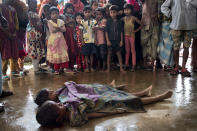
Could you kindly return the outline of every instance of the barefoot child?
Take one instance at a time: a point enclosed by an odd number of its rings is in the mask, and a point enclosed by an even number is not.
[[[94,29],[96,24],[96,20],[92,19],[91,14],[92,16],[92,10],[90,6],[85,6],[83,11],[84,17],[84,21],[83,19],[81,23],[83,27],[83,40],[82,53],[85,57],[85,64],[87,68],[85,71],[85,72],[89,72],[89,70],[90,68],[90,71],[94,71],[93,66],[93,57],[95,53],[96,55],[96,49],[95,45],[94,41],[95,43],[94,33],[93,29]],[[90,56],[90,67],[88,63],[88,62]]]
[[[55,74],[60,74],[60,69],[63,69],[67,67],[69,59],[67,51],[67,45],[63,35],[63,31],[64,33],[66,30],[64,21],[58,19],[59,15],[59,11],[57,7],[52,7],[50,8],[51,20],[48,21],[48,25],[50,34],[49,36],[47,50],[47,59],[50,63],[54,64]]]
[[[97,53],[98,65],[98,69],[100,69],[105,70],[106,68],[106,64],[107,52],[107,48],[105,34],[105,29],[107,20],[104,17],[104,13],[105,15],[104,11],[106,11],[102,8],[98,8],[96,9],[96,13],[97,27],[95,29],[95,42],[97,49]],[[103,66],[102,67],[101,69],[101,62]]]
[[[86,123],[87,123],[89,118],[101,117],[104,116],[121,113],[138,112],[145,112],[143,105],[161,101],[162,100],[170,98],[172,96],[172,92],[168,91],[160,95],[154,97],[142,98],[139,97],[143,96],[147,96],[152,89],[152,87],[150,87],[141,92],[135,94],[136,96],[126,92],[118,90],[108,86],[99,84],[77,84],[74,82],[66,82],[65,87],[56,92],[52,91],[45,91],[49,94],[44,96],[49,98],[54,101],[47,101],[42,104],[39,108],[36,114],[36,119],[40,125],[45,126],[57,124],[61,124],[65,119],[69,122],[71,126],[81,126]],[[61,103],[56,103],[55,101],[59,101]],[[77,94],[73,93],[77,91]]]
[[[135,71],[136,65],[136,59],[135,42],[135,32],[138,32],[142,26],[140,27],[136,30],[135,31],[135,27],[134,25],[136,21],[139,25],[142,25],[139,19],[136,17],[132,15],[133,11],[133,6],[130,4],[126,4],[124,7],[124,12],[126,16],[121,19],[124,21],[124,30],[125,44],[125,48],[126,52],[125,57],[125,64],[128,69],[129,67],[129,62],[130,50],[132,54],[132,71]]]
[[[117,55],[120,67],[120,71],[123,73],[124,71],[122,65],[121,46],[122,48],[123,44],[123,26],[122,21],[117,19],[118,11],[118,7],[114,5],[112,5],[109,10],[110,10],[110,13],[111,19],[108,20],[106,26],[106,39],[108,48],[107,63],[107,72],[110,72],[110,68],[111,60],[112,53],[115,53]]]

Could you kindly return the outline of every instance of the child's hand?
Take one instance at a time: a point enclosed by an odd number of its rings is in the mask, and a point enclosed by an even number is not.
[[[111,46],[112,45],[110,41],[107,41],[107,46]]]
[[[123,42],[121,40],[120,42],[120,47],[124,46],[123,45]]]

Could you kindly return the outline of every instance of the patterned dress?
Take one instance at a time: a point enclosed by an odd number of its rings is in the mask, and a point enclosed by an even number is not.
[[[119,113],[128,112],[143,112],[145,111],[142,104],[141,100],[137,97],[132,95],[132,94],[124,92],[125,91],[120,91],[108,86],[99,84],[75,84],[77,83],[70,81],[72,82],[66,82],[64,87],[58,90],[57,93],[59,96],[59,101],[65,105],[69,110],[71,112],[70,125],[73,126],[80,126],[88,122],[87,112],[88,113],[94,112],[101,113],[108,113],[115,112]]]
[[[31,56],[31,59],[36,59],[40,60],[44,55],[45,54],[44,49],[44,45],[42,39],[43,36],[42,31],[42,27],[40,19],[37,13],[35,12],[30,11],[29,13],[29,17],[30,21],[27,26],[26,38],[27,46],[27,51],[30,58]]]

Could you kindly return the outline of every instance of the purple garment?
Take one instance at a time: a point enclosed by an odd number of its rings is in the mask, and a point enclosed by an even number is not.
[[[77,108],[77,107],[79,104],[80,103],[84,101],[82,100],[87,100],[92,102],[95,103],[99,98],[101,96],[95,93],[93,88],[92,87],[87,85],[77,84],[75,82],[69,81],[71,82],[65,82],[65,87],[62,88],[56,91],[56,92],[58,95],[59,101],[64,104],[66,105],[64,106],[71,106],[75,112]]]

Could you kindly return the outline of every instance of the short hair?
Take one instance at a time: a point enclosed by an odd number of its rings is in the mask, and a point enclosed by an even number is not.
[[[92,0],[90,3],[91,8],[92,6],[96,1],[98,4],[98,1],[96,0]]]
[[[49,100],[49,92],[47,88],[44,88],[40,90],[34,100],[35,103],[40,106],[46,101]]]
[[[66,3],[64,9],[64,13],[66,13],[67,8],[72,8],[74,12],[74,7],[72,3]]]
[[[102,13],[104,16],[105,14],[105,9],[101,7],[97,8],[96,11],[98,11]]]
[[[134,5],[129,4],[125,4],[124,7],[124,9],[130,9],[132,12],[134,7],[132,6]]]
[[[77,16],[81,16],[83,19],[83,13],[78,12],[78,13],[75,14],[75,19]]]
[[[119,11],[119,7],[117,5],[113,5],[111,6],[110,6],[109,10],[112,11],[112,10],[117,11]]]
[[[52,6],[51,8],[50,6],[50,14],[54,11],[58,12],[59,14],[59,10],[56,6]]]
[[[88,5],[84,7],[83,11],[92,11],[92,10],[91,6]]]
[[[44,9],[42,10],[49,9],[50,9],[51,6],[48,4],[44,4],[42,8]]]
[[[43,126],[46,126],[58,124],[56,121],[56,120],[58,117],[59,116],[57,112],[53,103],[51,102],[53,101],[46,101],[46,102],[42,104],[42,106],[38,108],[36,115],[36,119],[39,124]]]

